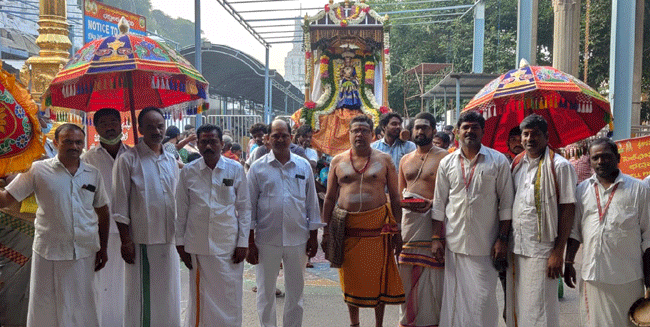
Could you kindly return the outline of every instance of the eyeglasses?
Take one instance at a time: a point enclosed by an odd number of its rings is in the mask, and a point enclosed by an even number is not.
[[[350,133],[354,135],[362,134],[363,136],[368,135],[372,132],[371,131],[370,129],[358,128],[356,129],[350,130]]]

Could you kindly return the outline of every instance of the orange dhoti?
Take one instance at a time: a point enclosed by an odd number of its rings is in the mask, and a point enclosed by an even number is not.
[[[354,213],[348,213],[346,220],[346,236],[344,244],[344,254],[343,263],[339,271],[341,285],[344,295],[344,299],[347,304],[359,307],[375,307],[380,304],[399,304],[405,302],[405,296],[402,283],[398,271],[391,243],[392,236],[396,233],[395,221],[387,204],[376,209],[364,212]]]
[[[359,110],[345,109],[337,109],[332,113],[327,115],[323,115],[318,118],[320,123],[320,130],[313,132],[312,143],[312,147],[320,151],[329,155],[334,156],[347,150],[351,147],[349,139],[349,125],[352,119],[363,113]]]

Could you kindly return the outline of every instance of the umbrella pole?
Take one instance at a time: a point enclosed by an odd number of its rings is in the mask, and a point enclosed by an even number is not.
[[[130,71],[128,72],[127,73],[127,81],[131,81],[131,85],[128,86],[129,106],[129,110],[131,114],[131,118],[133,130],[134,140],[134,145],[138,145],[137,118],[135,112],[134,98],[133,91],[133,83],[132,72]]]

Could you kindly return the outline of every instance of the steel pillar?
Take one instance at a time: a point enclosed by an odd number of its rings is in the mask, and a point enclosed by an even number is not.
[[[519,68],[519,61],[523,58],[527,60],[531,66],[536,64],[537,29],[538,11],[538,0],[518,0],[518,12],[517,17],[518,21],[517,28],[517,39],[515,68]]]
[[[264,109],[264,115],[265,123],[269,124],[271,121],[270,96],[270,92],[269,67],[269,49],[268,45],[265,49],[265,65],[264,82],[265,86]]]
[[[200,0],[195,0],[195,62],[195,67],[198,72],[202,74],[202,52],[201,29],[201,22],[200,17],[201,13],[200,8]],[[195,116],[195,123],[197,128],[202,125],[202,114],[198,112]]]
[[[635,38],[636,1],[622,0],[612,0],[612,12],[610,58],[610,80],[609,89],[610,103],[613,111],[615,126],[613,134],[613,139],[618,140],[630,138],[631,134],[631,119],[633,84],[633,77]]]
[[[483,73],[484,44],[485,24],[485,0],[480,0],[476,5],[474,9],[474,32],[473,53],[473,57],[472,72],[477,74]]]

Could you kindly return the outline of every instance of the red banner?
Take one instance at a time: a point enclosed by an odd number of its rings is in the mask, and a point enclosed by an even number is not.
[[[619,169],[624,173],[639,179],[643,179],[650,174],[650,136],[641,137],[622,140],[615,142],[618,146],[621,158]]]

